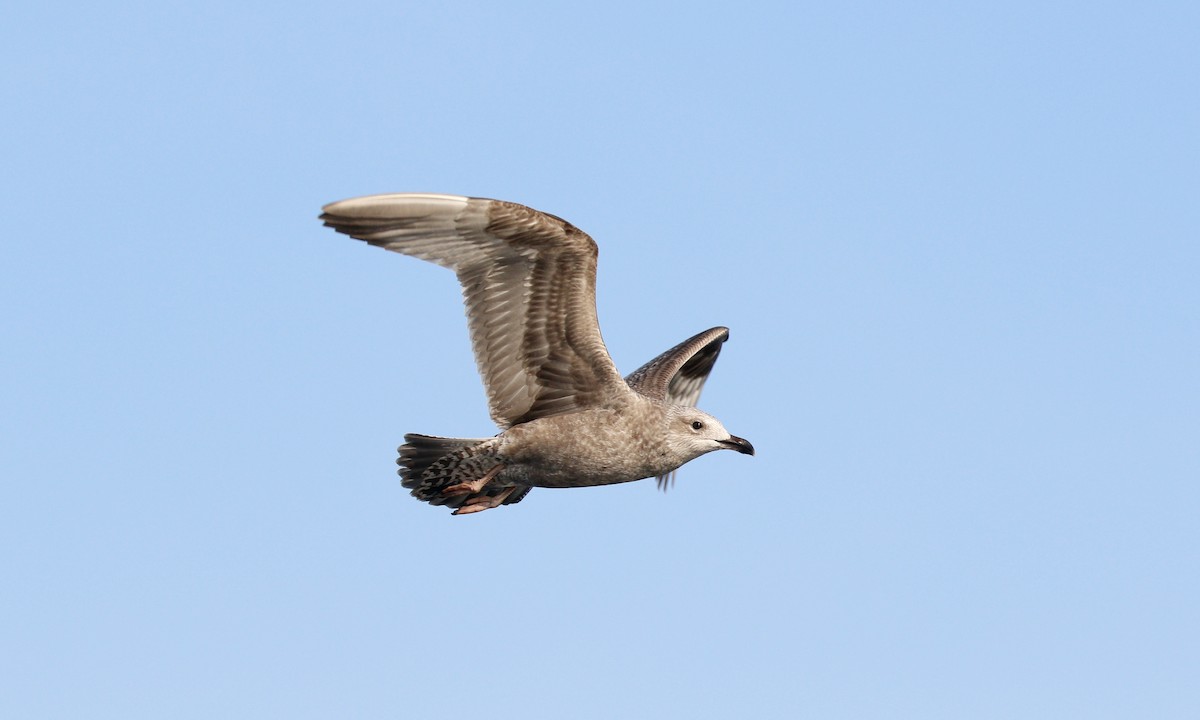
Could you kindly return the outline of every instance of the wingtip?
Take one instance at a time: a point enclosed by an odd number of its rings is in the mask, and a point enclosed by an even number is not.
[[[686,342],[697,341],[703,338],[708,338],[706,342],[709,343],[716,341],[723,343],[728,340],[730,333],[730,329],[725,326],[715,326],[697,334]]]
[[[471,199],[467,196],[429,193],[386,193],[354,197],[332,202],[323,206],[320,218],[327,221],[329,217],[368,219],[380,219],[402,217],[419,217],[462,207]]]

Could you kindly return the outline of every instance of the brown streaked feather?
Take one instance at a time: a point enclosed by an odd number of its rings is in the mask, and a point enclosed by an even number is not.
[[[702,388],[716,361],[722,345],[729,337],[728,327],[715,327],[698,334],[664,352],[630,374],[626,379],[627,384],[642,395],[674,405],[695,406],[698,401]]]
[[[628,390],[616,369],[600,335],[595,305],[596,244],[582,231],[562,219],[515,203],[459,196],[423,194],[391,194],[356,198],[326,205],[321,220],[334,229],[383,248],[427,260],[455,270],[462,287],[474,352],[488,395],[492,419],[503,428],[533,419],[591,407]]]
[[[634,390],[645,396],[671,404],[693,407],[697,404],[703,387],[719,355],[723,343],[729,338],[728,328],[718,326],[699,333],[659,355],[626,377],[627,384]],[[675,471],[656,478],[658,487],[663,490],[674,483]]]

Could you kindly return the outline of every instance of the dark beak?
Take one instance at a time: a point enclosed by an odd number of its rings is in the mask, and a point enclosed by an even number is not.
[[[731,435],[729,439],[720,441],[724,448],[734,450],[740,453],[753,456],[755,452],[754,448],[750,442],[742,438]]]

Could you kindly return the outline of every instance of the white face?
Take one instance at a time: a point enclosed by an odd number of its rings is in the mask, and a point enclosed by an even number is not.
[[[668,414],[668,435],[671,447],[689,460],[709,452],[728,447],[727,443],[732,436],[717,419],[706,413],[695,408],[674,406]]]

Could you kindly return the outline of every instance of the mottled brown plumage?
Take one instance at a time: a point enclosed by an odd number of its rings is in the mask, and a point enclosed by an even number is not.
[[[333,229],[384,248],[454,269],[462,287],[474,353],[487,391],[491,416],[504,432],[490,439],[458,439],[406,434],[399,461],[403,483],[418,499],[467,513],[520,501],[531,487],[570,487],[609,484],[657,476],[661,485],[682,463],[722,447],[753,455],[751,444],[728,433],[715,418],[693,408],[729,332],[723,327],[705,331],[664,353],[622,380],[601,338],[595,308],[596,245],[588,235],[562,219],[515,203],[451,195],[393,194],[356,198],[326,205],[321,219]]]

